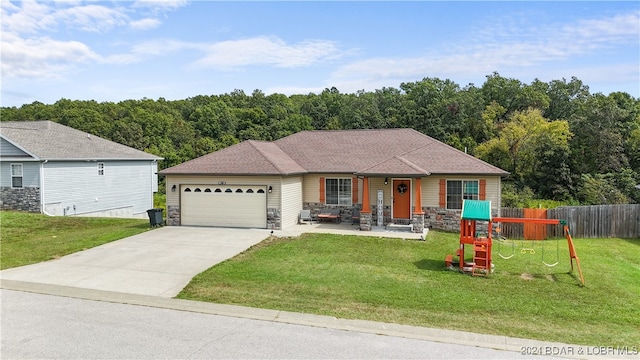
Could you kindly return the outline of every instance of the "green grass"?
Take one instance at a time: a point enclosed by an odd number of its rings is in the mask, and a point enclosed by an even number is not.
[[[50,217],[45,215],[11,211],[0,211],[0,269],[4,269],[36,263],[57,258],[69,254],[143,232],[149,229],[149,221],[136,219],[93,218],[83,217]]]
[[[542,242],[534,243],[536,254],[523,254],[519,251],[530,242],[515,241],[515,256],[507,261],[499,257],[497,252],[510,253],[511,246],[494,246],[495,272],[489,277],[473,277],[444,269],[443,258],[457,249],[458,235],[431,231],[425,242],[354,236],[306,234],[298,238],[268,239],[245,252],[198,275],[178,297],[183,298],[264,308],[329,315],[343,318],[360,319],[434,327],[551,341],[599,346],[637,346],[640,342],[640,239],[575,239],[576,249],[583,268],[586,285],[582,287],[575,272],[571,274],[566,240],[544,242],[545,260],[555,262],[557,243],[559,247],[559,266],[547,267],[542,264]],[[52,217],[36,214],[2,211],[0,215],[0,268],[4,269],[48,260],[149,230],[148,220],[69,217]],[[466,255],[472,256],[470,246]]]
[[[536,254],[521,254],[519,250],[525,244],[517,242],[516,255],[507,261],[499,257],[494,246],[495,273],[488,277],[474,277],[445,269],[444,258],[458,247],[458,235],[431,231],[425,242],[354,236],[306,234],[298,238],[282,239],[271,238],[241,254],[200,274],[179,294],[179,298],[333,316],[341,318],[360,319],[469,331],[473,332],[597,346],[637,346],[640,342],[640,240],[606,239],[574,239],[587,286],[582,286],[575,273],[571,274],[566,240],[560,240],[560,263],[552,268],[542,264],[540,243],[536,243]],[[554,260],[556,255],[555,240],[545,243],[545,259]]]

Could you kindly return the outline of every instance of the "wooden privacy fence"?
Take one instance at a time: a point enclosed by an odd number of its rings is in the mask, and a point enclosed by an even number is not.
[[[565,219],[573,237],[580,238],[605,238],[609,237],[628,238],[640,238],[640,204],[624,204],[622,205],[605,205],[583,206],[561,207],[547,210],[543,209],[501,208],[501,217]],[[507,238],[518,239],[539,239],[564,237],[562,225],[546,225],[506,223],[499,225],[501,229],[501,234]]]

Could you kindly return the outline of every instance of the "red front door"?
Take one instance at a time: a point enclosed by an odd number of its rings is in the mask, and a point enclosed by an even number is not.
[[[411,180],[393,180],[392,185],[393,189],[393,219],[410,219],[411,209]]]

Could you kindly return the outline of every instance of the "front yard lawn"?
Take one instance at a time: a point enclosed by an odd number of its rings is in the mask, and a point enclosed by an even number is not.
[[[639,346],[640,339],[640,239],[574,239],[587,285],[582,287],[576,273],[571,274],[566,239],[559,240],[560,262],[556,267],[543,266],[540,247],[535,254],[522,254],[519,250],[509,261],[499,257],[494,246],[495,273],[488,277],[474,277],[445,269],[444,259],[447,254],[453,254],[458,246],[458,235],[432,231],[424,242],[371,237],[316,234],[305,234],[298,238],[270,238],[243,253],[200,274],[179,294],[179,298],[333,316],[458,330],[567,343],[600,346]],[[556,242],[548,240],[545,244],[545,261],[556,256]]]
[[[50,217],[45,215],[13,211],[0,211],[0,269],[4,269],[36,263],[49,260],[143,232],[149,230],[149,221],[134,219],[97,218],[81,217]]]

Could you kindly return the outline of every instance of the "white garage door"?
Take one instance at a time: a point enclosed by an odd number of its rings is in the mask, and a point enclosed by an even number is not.
[[[267,228],[266,193],[266,186],[211,185],[181,185],[181,225],[206,226],[260,228]]]

